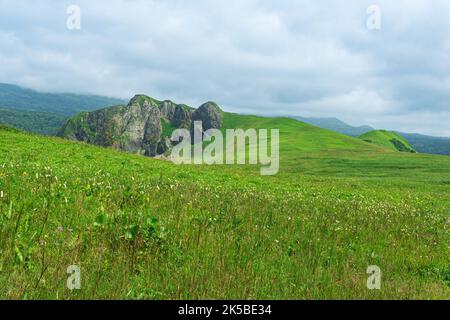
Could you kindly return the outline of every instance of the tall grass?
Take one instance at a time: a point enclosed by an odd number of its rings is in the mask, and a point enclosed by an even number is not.
[[[257,170],[249,167],[179,167],[169,163],[75,143],[0,130],[0,297],[4,299],[219,299],[387,299],[445,299],[449,297],[448,235],[446,223],[450,203],[447,185],[441,182],[448,176],[448,168],[429,176],[430,183],[423,182],[425,175],[409,179],[398,179],[394,176],[378,178],[387,171],[367,165],[367,170],[374,173],[372,178],[358,178],[350,168],[346,178],[339,174],[340,167],[330,176],[328,166],[307,160],[314,174],[296,173],[293,167],[272,178],[259,177]],[[383,273],[381,290],[368,290],[366,269],[370,265],[378,265]],[[71,265],[81,266],[81,290],[68,290],[66,269]],[[438,159],[445,165],[450,162],[443,157]]]

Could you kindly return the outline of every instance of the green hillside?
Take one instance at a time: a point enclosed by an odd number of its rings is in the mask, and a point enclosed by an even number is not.
[[[4,109],[0,109],[0,124],[11,126],[19,129],[44,135],[55,135],[67,119],[67,117],[58,114],[42,112],[37,112],[20,110]]]
[[[375,144],[393,150],[403,152],[409,152],[414,153],[416,152],[407,140],[402,136],[398,133],[384,130],[374,130],[359,136],[359,138],[367,142]]]
[[[114,106],[90,112],[83,112],[72,117],[61,129],[58,136],[71,140],[83,141],[88,143],[106,147],[113,147],[124,151],[152,156],[168,153],[172,147],[169,139],[173,131],[178,128],[191,128],[194,121],[202,120],[203,124],[209,126],[203,130],[211,128],[221,129],[224,133],[227,129],[238,129],[278,128],[282,137],[283,141],[280,145],[283,153],[283,165],[289,165],[294,164],[306,154],[310,157],[319,152],[327,152],[331,155],[325,159],[329,161],[337,151],[353,154],[376,153],[383,149],[378,146],[369,144],[358,139],[307,124],[303,122],[285,117],[266,117],[247,115],[241,115],[223,112],[215,102],[207,102],[196,109],[175,103],[169,100],[159,101],[145,95],[135,95],[127,105]],[[297,166],[290,166],[294,170],[298,170]]]
[[[292,118],[323,128],[334,131],[351,136],[356,137],[370,131],[375,129],[367,125],[359,126],[352,126],[336,118],[311,118],[295,116],[291,116]]]
[[[0,108],[9,109],[53,113],[59,114],[65,116],[69,116],[79,112],[93,110],[111,105],[123,103],[123,101],[119,99],[95,95],[87,95],[64,93],[50,93],[40,92],[10,84],[0,83]]]
[[[418,134],[402,133],[398,133],[401,135],[410,143],[417,152],[435,154],[446,155],[450,156],[450,137],[437,137]]]
[[[437,137],[414,133],[397,132],[407,140],[414,150],[421,153],[425,153],[443,155],[450,155],[450,138],[446,137]],[[369,126],[352,126],[336,118],[309,118],[294,116],[290,116],[290,117],[316,126],[355,137],[359,136],[374,129]]]
[[[279,128],[284,143],[280,143],[281,147],[288,153],[292,153],[298,155],[305,151],[309,153],[319,151],[340,149],[347,150],[360,150],[367,151],[380,150],[375,146],[368,145],[359,140],[348,136],[324,129],[289,118],[281,117],[266,117],[243,115],[229,113],[225,113],[224,118],[224,128],[241,128],[245,129],[252,128]]]
[[[0,127],[0,293],[1,299],[81,299],[104,298],[133,299],[332,299],[413,299],[447,299],[449,282],[447,221],[450,202],[450,157],[395,152],[290,119],[241,116],[225,114],[223,127],[281,128],[281,170],[277,176],[262,177],[253,166],[177,166],[169,162],[51,137],[42,137]],[[382,290],[368,291],[366,270],[369,265],[378,265],[383,273]],[[67,268],[71,265],[79,265],[82,272],[82,290],[66,290]]]

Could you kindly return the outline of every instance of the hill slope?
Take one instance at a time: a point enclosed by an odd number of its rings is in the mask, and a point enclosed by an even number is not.
[[[123,103],[123,100],[112,98],[94,95],[86,95],[63,93],[59,94],[38,92],[33,90],[22,88],[18,86],[9,84],[0,84],[0,108],[19,110],[27,110],[41,112],[55,113],[66,116],[69,116],[82,111],[88,111],[112,105]]]
[[[384,130],[375,130],[366,133],[358,137],[367,142],[371,143],[397,151],[404,152],[409,152],[414,153],[416,152],[406,139],[397,133]]]
[[[303,122],[317,126],[326,129],[334,131],[351,136],[356,137],[370,131],[374,130],[374,128],[367,126],[352,126],[336,118],[312,118],[300,117],[296,116],[292,117]]]
[[[279,129],[282,136],[280,146],[286,158],[295,161],[298,155],[306,152],[310,154],[314,152],[324,151],[333,152],[337,150],[359,152],[374,152],[379,151],[379,147],[365,143],[358,139],[320,128],[295,120],[288,118],[265,117],[246,115],[241,115],[223,112],[218,105],[213,102],[205,103],[197,109],[167,101],[160,101],[144,95],[137,95],[125,106],[115,106],[91,112],[80,113],[70,119],[62,128],[58,135],[73,140],[77,140],[108,147],[112,147],[126,151],[151,156],[167,153],[171,147],[170,137],[173,130],[177,128],[187,128],[191,129],[195,120],[203,120],[203,131],[212,128],[220,129],[224,132],[228,129]]]
[[[448,192],[450,158],[394,152],[343,136],[333,136],[329,132],[292,120],[229,116],[223,122],[232,126],[280,126],[282,133],[282,168],[278,176],[262,177],[248,166],[177,166],[167,162],[56,138],[41,137],[12,130],[0,130],[0,287],[9,289],[0,291],[0,299],[202,299],[363,299],[448,298],[448,261],[446,222],[450,203]],[[367,291],[367,265],[379,265],[383,272],[383,290]],[[67,266],[80,265],[82,273],[82,290],[66,290]],[[319,150],[308,138],[329,136],[328,149]],[[360,144],[368,148],[362,153],[348,152]],[[305,137],[305,142],[292,151],[299,137]]]
[[[414,150],[421,153],[425,153],[443,155],[450,155],[450,138],[429,136],[420,134],[397,132],[398,133],[407,140]],[[355,137],[376,129],[369,126],[352,126],[336,118],[310,118],[294,116],[290,117],[304,122],[310,124],[344,134]]]
[[[64,123],[67,119],[67,117],[59,114],[43,112],[37,112],[21,110],[4,109],[0,109],[0,124],[7,125],[20,129],[27,131],[36,133],[44,135],[56,135],[59,130]]]

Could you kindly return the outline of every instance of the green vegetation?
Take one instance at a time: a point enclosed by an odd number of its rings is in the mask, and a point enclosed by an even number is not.
[[[375,144],[383,147],[402,152],[409,152],[414,153],[416,152],[407,140],[399,134],[397,133],[384,130],[373,130],[362,135],[358,137],[367,142]]]
[[[185,104],[179,104],[179,106],[183,108],[185,110],[193,110],[194,108]]]
[[[0,124],[11,126],[19,129],[44,135],[55,135],[67,119],[66,117],[58,114],[47,113],[43,112],[37,112],[17,110],[0,109]]]
[[[326,129],[345,134],[351,136],[356,137],[370,131],[374,130],[374,128],[367,126],[352,126],[336,118],[307,118],[303,117],[293,116],[294,119]]]
[[[446,223],[450,206],[450,157],[397,152],[287,118],[268,118],[224,114],[224,128],[280,128],[281,169],[277,176],[261,177],[256,166],[177,166],[172,163],[56,138],[36,136],[0,127],[0,299],[90,299],[97,298],[140,299],[195,299],[199,298],[250,299],[351,299],[414,299],[448,299],[450,274],[447,245],[449,240]],[[82,274],[82,290],[69,291],[66,287],[67,268],[71,265],[80,265]],[[382,289],[371,291],[366,288],[368,265],[378,265],[383,272]]]
[[[174,130],[178,129],[170,123],[170,122],[163,118],[161,119],[162,131],[161,136],[164,137],[168,137],[170,138]]]
[[[83,95],[64,93],[57,94],[53,93],[45,93],[19,87],[19,86],[8,84],[0,84],[0,107],[8,109],[22,110],[61,114],[59,115],[69,116],[82,111],[89,111],[108,106],[124,103],[125,102],[119,99],[93,95]]]
[[[428,136],[426,135],[397,132],[409,142],[413,149],[420,153],[424,153],[446,155],[450,155],[450,138]],[[356,137],[373,130],[375,130],[369,126],[361,126],[355,127],[341,121],[341,120],[334,118],[306,118],[293,116],[293,118],[316,126],[351,136]]]
[[[56,135],[69,116],[85,111],[95,110],[99,108],[125,102],[119,99],[90,95],[62,94],[43,93],[9,84],[0,84],[0,124],[6,125],[27,131],[44,135]]]
[[[416,134],[400,133],[414,148],[417,152],[434,154],[449,155],[450,157],[450,138],[441,137],[425,136],[427,135]]]
[[[162,102],[158,100],[143,94],[138,94],[133,97],[130,102],[130,105],[143,105],[146,101],[152,104],[159,105],[161,105]]]

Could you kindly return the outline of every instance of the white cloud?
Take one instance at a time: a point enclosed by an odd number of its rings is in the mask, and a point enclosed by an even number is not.
[[[295,114],[309,116],[335,116],[356,124],[368,123],[374,126],[437,134],[448,134],[450,90],[450,21],[450,2],[443,0],[424,1],[420,0],[378,1],[382,14],[382,30],[372,32],[366,28],[366,8],[373,2],[360,0],[346,1],[332,0],[324,1],[288,0],[273,2],[253,0],[220,0],[212,1],[152,0],[77,1],[82,11],[81,31],[69,31],[66,27],[66,8],[72,1],[0,1],[0,82],[16,83],[42,90],[88,92],[129,98],[137,92],[197,105],[207,100],[215,100],[227,110],[265,114]]]

